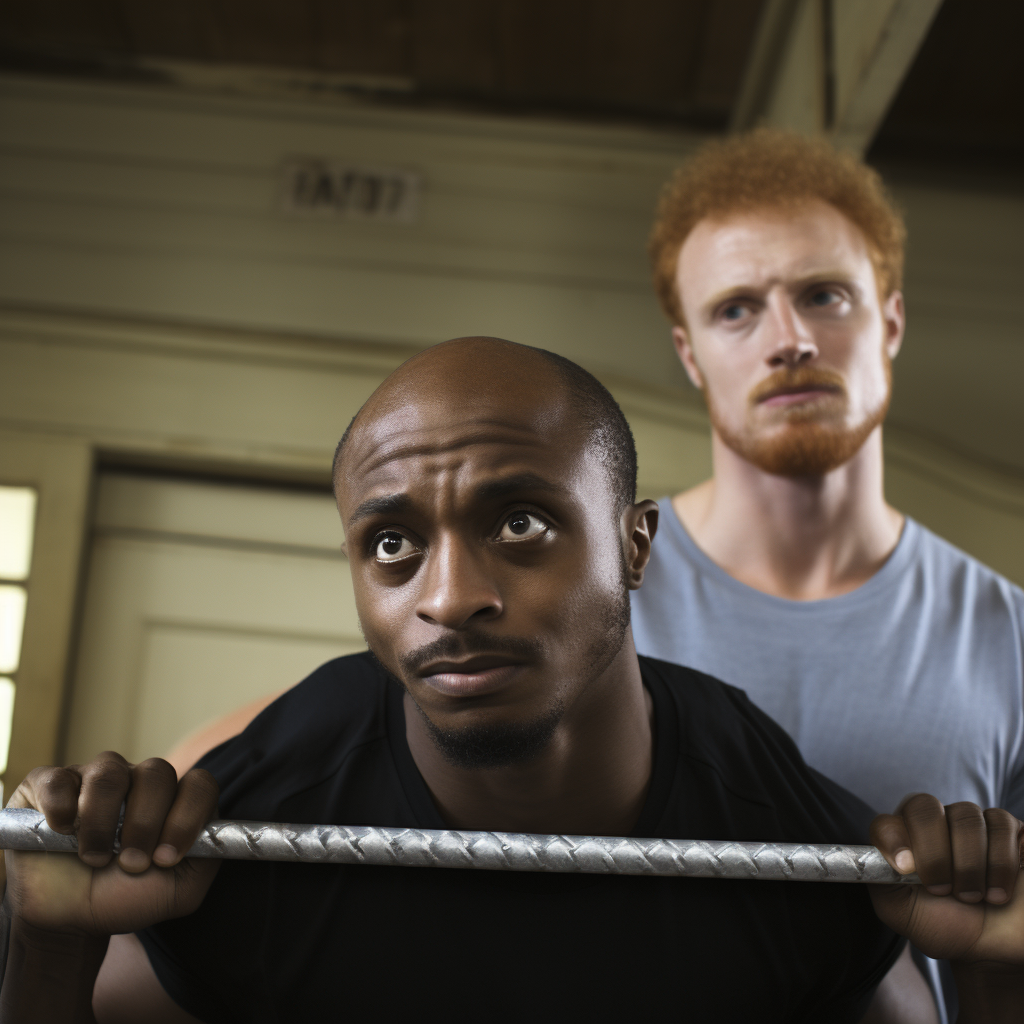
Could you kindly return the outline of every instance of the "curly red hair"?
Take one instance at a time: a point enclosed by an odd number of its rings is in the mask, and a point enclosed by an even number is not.
[[[793,208],[810,199],[820,199],[833,205],[863,232],[870,252],[880,295],[884,298],[901,287],[906,230],[903,219],[885,189],[879,175],[851,154],[838,150],[826,141],[776,129],[763,128],[708,144],[677,170],[662,190],[649,243],[656,292],[665,313],[673,324],[686,325],[676,282],[678,254],[688,234],[704,218],[723,219],[735,213],[764,209]]]

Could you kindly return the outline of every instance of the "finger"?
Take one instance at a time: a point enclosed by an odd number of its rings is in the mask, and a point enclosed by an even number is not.
[[[131,768],[131,787],[126,801],[125,816],[121,834],[121,852],[117,862],[128,873],[139,873],[148,869],[166,817],[174,801],[177,790],[177,777],[174,767],[163,759],[151,758]]]
[[[917,794],[907,800],[903,807],[902,816],[905,821],[918,874],[928,891],[934,895],[948,895],[952,890],[953,875],[950,836],[944,807],[938,799],[928,794]]]
[[[78,812],[79,794],[82,780],[75,765],[68,768],[47,766],[33,769],[11,796],[8,807],[15,808],[32,807],[43,813],[50,828],[58,832],[69,834],[73,832]]]
[[[81,768],[82,784],[78,808],[78,842],[80,859],[91,867],[102,867],[110,860],[121,807],[130,788],[131,782],[130,764],[120,755],[113,752],[105,752]]]
[[[899,815],[881,814],[872,821],[870,832],[871,843],[877,847],[891,866],[901,874],[913,874],[916,868],[909,837],[903,818]]]
[[[990,807],[983,815],[988,834],[988,857],[985,898],[989,903],[1006,903],[1012,896],[1020,869],[1020,839],[1022,823],[1007,811]]]
[[[175,865],[193,844],[207,822],[216,815],[219,788],[213,776],[207,770],[194,768],[187,772],[178,784],[176,797],[164,823],[153,859],[154,863],[165,867]]]
[[[947,806],[945,810],[952,854],[952,877],[953,895],[964,902],[976,903],[981,901],[985,896],[988,855],[988,840],[986,820],[979,805],[968,802],[959,802]]]

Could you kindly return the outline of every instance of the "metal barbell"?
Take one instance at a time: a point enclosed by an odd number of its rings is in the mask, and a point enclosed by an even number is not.
[[[286,824],[255,821],[211,820],[187,853],[188,857],[332,864],[550,872],[825,882],[920,884],[917,875],[899,875],[873,846],[631,838],[420,829],[399,827]],[[52,831],[40,812],[30,809],[0,810],[0,849],[75,853],[78,848],[77,837]]]

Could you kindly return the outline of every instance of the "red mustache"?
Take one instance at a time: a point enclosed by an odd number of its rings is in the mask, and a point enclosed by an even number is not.
[[[806,367],[776,371],[753,388],[748,397],[750,404],[755,405],[765,400],[780,394],[811,390],[821,390],[833,392],[845,397],[846,392],[844,379],[838,374],[825,369]]]

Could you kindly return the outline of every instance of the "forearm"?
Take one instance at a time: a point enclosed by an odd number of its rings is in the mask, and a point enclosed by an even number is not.
[[[967,966],[953,962],[952,967],[957,986],[959,1005],[957,1024],[1016,1024],[1024,1018],[1024,970],[1001,964]]]
[[[6,967],[0,992],[0,1024],[96,1024],[92,1009],[93,988],[107,948],[108,938],[96,938],[43,931],[16,917],[11,924]]]

